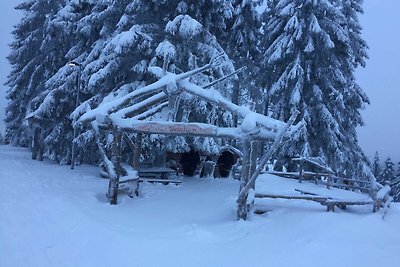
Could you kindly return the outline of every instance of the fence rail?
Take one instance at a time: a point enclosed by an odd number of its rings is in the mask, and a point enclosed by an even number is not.
[[[344,177],[340,177],[327,173],[318,173],[306,171],[298,172],[283,172],[271,171],[267,173],[282,177],[294,179],[299,180],[300,183],[304,181],[311,181],[316,184],[320,184],[325,186],[328,188],[333,187],[348,190],[357,190],[361,192],[368,193],[370,192],[370,182],[368,181],[348,178]]]

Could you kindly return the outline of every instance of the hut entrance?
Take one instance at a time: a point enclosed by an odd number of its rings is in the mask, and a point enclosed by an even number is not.
[[[224,151],[219,157],[217,163],[218,168],[220,177],[228,177],[233,166],[235,162],[234,155],[229,151]]]
[[[194,176],[195,172],[196,171],[198,166],[200,163],[200,158],[199,153],[192,150],[188,152],[182,154],[180,162],[182,167],[183,173],[186,176]]]

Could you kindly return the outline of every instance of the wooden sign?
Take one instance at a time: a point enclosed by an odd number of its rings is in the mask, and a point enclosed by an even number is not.
[[[202,125],[186,123],[177,123],[165,124],[153,122],[142,124],[133,126],[134,131],[145,133],[163,134],[180,135],[194,135],[211,136],[215,136],[217,133],[217,127],[209,125]]]

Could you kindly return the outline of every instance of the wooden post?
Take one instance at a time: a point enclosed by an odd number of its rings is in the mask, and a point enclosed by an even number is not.
[[[240,184],[240,192],[246,186],[249,180],[249,167],[251,151],[251,146],[250,141],[248,136],[244,138],[242,142],[243,146],[243,151],[242,168],[242,172]],[[247,218],[247,201],[248,193],[240,199],[238,199],[237,218],[240,219],[246,220]]]
[[[38,128],[40,129],[39,134],[38,149],[38,153],[39,161],[43,161],[44,147],[44,131],[42,127]]]
[[[304,171],[302,165],[301,168],[299,172],[299,183],[302,183],[303,177],[303,173]]]
[[[114,129],[113,133],[112,154],[111,160],[114,166],[114,171],[115,175],[109,179],[109,183],[108,196],[110,200],[110,204],[115,205],[118,203],[118,198],[119,180],[121,168],[120,166],[121,160],[121,147],[122,135],[120,131]]]
[[[134,170],[139,171],[140,167],[140,160],[142,143],[143,135],[142,133],[137,133],[135,142],[134,149],[133,166]]]
[[[32,159],[37,159],[41,161],[43,161],[44,146],[43,145],[43,136],[42,138],[43,133],[41,127],[39,126],[35,126],[33,131],[33,135],[32,154]]]
[[[257,166],[257,162],[258,148],[258,143],[255,142],[257,141],[252,141],[251,144],[250,161],[249,177],[250,177],[255,173]],[[254,181],[251,186],[252,189],[255,189],[255,181]]]
[[[239,79],[235,79],[233,82],[232,99],[232,103],[239,105],[240,86],[240,84]],[[233,127],[237,127],[238,123],[238,115],[235,113],[233,113],[232,118],[233,123]]]
[[[330,174],[328,174],[327,181],[327,188],[330,189],[332,181],[332,175]]]
[[[33,138],[32,143],[33,141],[32,148],[32,159],[37,159],[39,151],[40,141],[40,128],[36,126],[34,126],[33,133]]]

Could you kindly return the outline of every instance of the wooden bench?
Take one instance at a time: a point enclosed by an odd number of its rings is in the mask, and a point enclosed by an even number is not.
[[[131,198],[135,196],[139,196],[139,183],[141,182],[160,183],[167,184],[171,183],[177,185],[181,184],[182,182],[183,181],[167,179],[148,178],[138,177],[134,177],[130,178],[126,177],[123,179],[125,177],[121,177],[122,180],[119,181],[119,184],[127,184],[128,190],[128,194]]]
[[[148,168],[140,168],[138,172],[138,176],[144,178],[149,178],[147,177],[163,179],[167,179],[169,175],[178,173],[176,172],[177,171],[170,168],[164,167],[150,167]]]

